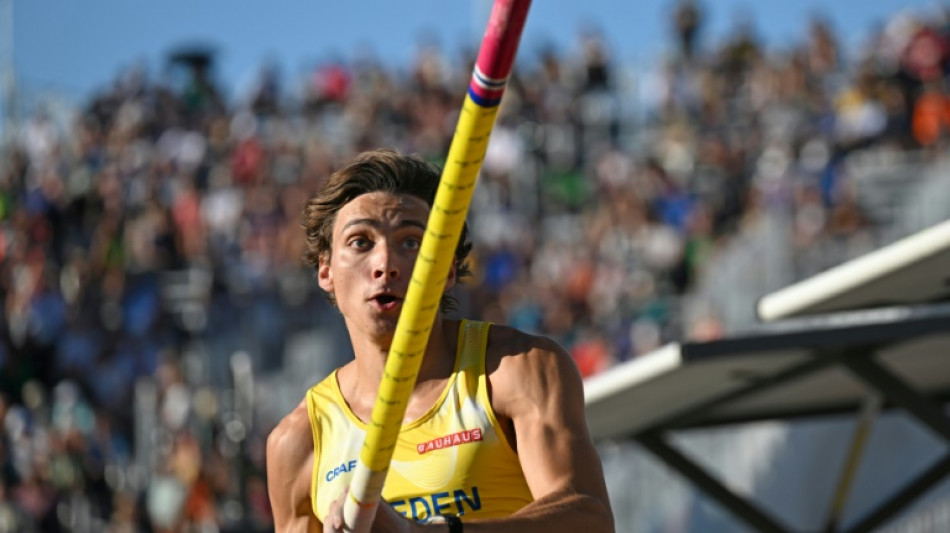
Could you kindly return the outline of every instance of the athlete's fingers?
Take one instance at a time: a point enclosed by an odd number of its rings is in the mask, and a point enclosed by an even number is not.
[[[420,526],[402,514],[398,512],[386,501],[381,501],[375,511],[375,515],[372,528],[373,532],[380,531],[402,533],[408,533],[418,531]]]
[[[344,533],[343,503],[348,493],[348,486],[339,498],[332,502],[328,513],[324,522],[324,533]]]

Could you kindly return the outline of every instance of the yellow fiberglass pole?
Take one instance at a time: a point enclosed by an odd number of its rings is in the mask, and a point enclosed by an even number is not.
[[[531,0],[496,0],[484,36],[448,155],[386,363],[384,373],[361,452],[344,506],[345,529],[359,533],[368,533],[380,498],[409,398],[414,386],[451,266],[501,100],[513,63]]]

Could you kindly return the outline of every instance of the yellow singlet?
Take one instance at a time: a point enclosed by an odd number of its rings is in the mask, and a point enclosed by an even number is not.
[[[439,399],[424,415],[402,426],[382,495],[398,512],[416,521],[440,514],[463,514],[469,517],[498,517],[510,515],[533,500],[516,455],[501,429],[490,405],[486,387],[485,356],[489,324],[475,321],[462,321],[454,372]],[[366,425],[353,414],[342,395],[335,372],[307,392],[307,406],[313,434],[315,460],[312,474],[311,497],[313,512],[322,522],[331,504],[349,483],[364,439]]]

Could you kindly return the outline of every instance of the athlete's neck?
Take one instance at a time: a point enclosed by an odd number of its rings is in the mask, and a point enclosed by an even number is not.
[[[355,395],[362,398],[376,395],[382,378],[392,342],[391,337],[380,343],[364,337],[351,336],[355,356],[355,360],[349,364],[341,371],[345,374],[340,379],[349,383]],[[441,380],[447,378],[454,368],[459,325],[458,321],[437,316],[433,324],[426,350],[419,368],[416,383],[416,389],[432,380]],[[351,371],[354,375],[348,375]]]

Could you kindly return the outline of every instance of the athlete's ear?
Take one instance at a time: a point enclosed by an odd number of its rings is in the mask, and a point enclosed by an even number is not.
[[[317,271],[318,284],[324,291],[330,294],[333,294],[334,287],[332,273],[330,269],[330,260],[328,255],[320,258]]]

